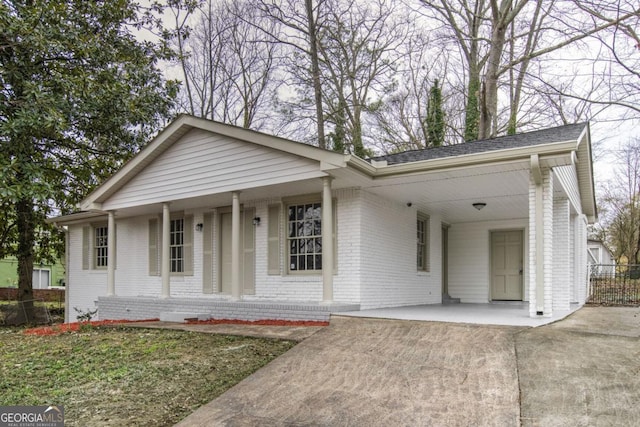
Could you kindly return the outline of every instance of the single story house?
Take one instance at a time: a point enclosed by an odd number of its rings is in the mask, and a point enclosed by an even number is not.
[[[570,310],[570,303],[584,303],[587,285],[587,224],[596,219],[589,124],[574,124],[499,138],[386,155],[369,160],[183,114],[170,124],[140,152],[80,203],[80,212],[50,220],[67,229],[67,309],[98,310],[99,319],[182,318],[195,315],[245,319],[327,319],[330,312],[441,303],[451,297],[463,303],[488,303],[507,300],[528,302],[530,316],[551,316],[554,311]]]

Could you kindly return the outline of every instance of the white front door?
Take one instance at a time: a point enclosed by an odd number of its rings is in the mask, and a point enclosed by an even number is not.
[[[523,233],[520,229],[515,231],[496,231],[491,233],[491,300],[511,300],[522,301],[523,297]]]

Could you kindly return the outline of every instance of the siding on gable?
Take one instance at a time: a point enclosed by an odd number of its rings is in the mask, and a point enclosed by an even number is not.
[[[103,203],[103,209],[109,210],[200,196],[253,187],[284,183],[325,176],[324,172],[320,171],[319,163],[252,144],[241,142],[199,130],[192,130],[163,153],[122,188]]]
[[[567,196],[577,212],[582,214],[582,207],[577,174],[576,169],[574,165],[564,166],[552,168],[555,176],[567,195]]]

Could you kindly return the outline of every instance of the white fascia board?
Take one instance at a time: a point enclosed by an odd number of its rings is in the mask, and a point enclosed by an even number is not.
[[[588,222],[592,223],[596,222],[598,217],[597,212],[597,208],[595,194],[595,186],[594,182],[591,143],[589,125],[587,125],[578,140],[577,158],[576,165],[576,171],[578,175],[578,184],[580,188],[580,192],[582,207],[583,211],[587,217]]]
[[[380,166],[375,166],[363,159],[354,155],[348,155],[346,162],[348,166],[359,171],[364,173],[370,176],[375,176]]]
[[[82,212],[51,218],[46,219],[46,222],[58,226],[63,226],[76,224],[81,223],[85,223],[92,219],[101,218],[105,218],[107,214],[102,212]]]
[[[433,170],[441,170],[476,165],[525,159],[529,160],[533,154],[537,154],[542,159],[548,158],[559,155],[566,155],[571,152],[576,150],[577,146],[575,140],[509,149],[492,151],[466,155],[398,164],[391,165],[384,167],[375,168],[374,177],[382,177],[392,175],[396,175]]]

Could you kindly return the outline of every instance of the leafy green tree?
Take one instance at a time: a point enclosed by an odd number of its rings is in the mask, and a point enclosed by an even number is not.
[[[427,115],[426,119],[427,123],[428,145],[431,146],[441,146],[444,142],[445,124],[444,113],[442,105],[442,92],[437,78],[430,90],[429,101],[427,107]]]
[[[0,176],[0,218],[6,221],[1,229],[0,254],[18,256],[19,299],[25,302],[28,322],[33,320],[32,272],[35,256],[45,256],[60,237],[44,221],[48,215],[71,212],[79,200],[135,153],[169,115],[177,90],[177,82],[165,81],[157,66],[158,60],[168,58],[171,52],[164,46],[148,41],[139,41],[134,34],[135,30],[158,25],[157,14],[163,7],[153,4],[145,9],[132,0],[0,0]]]

